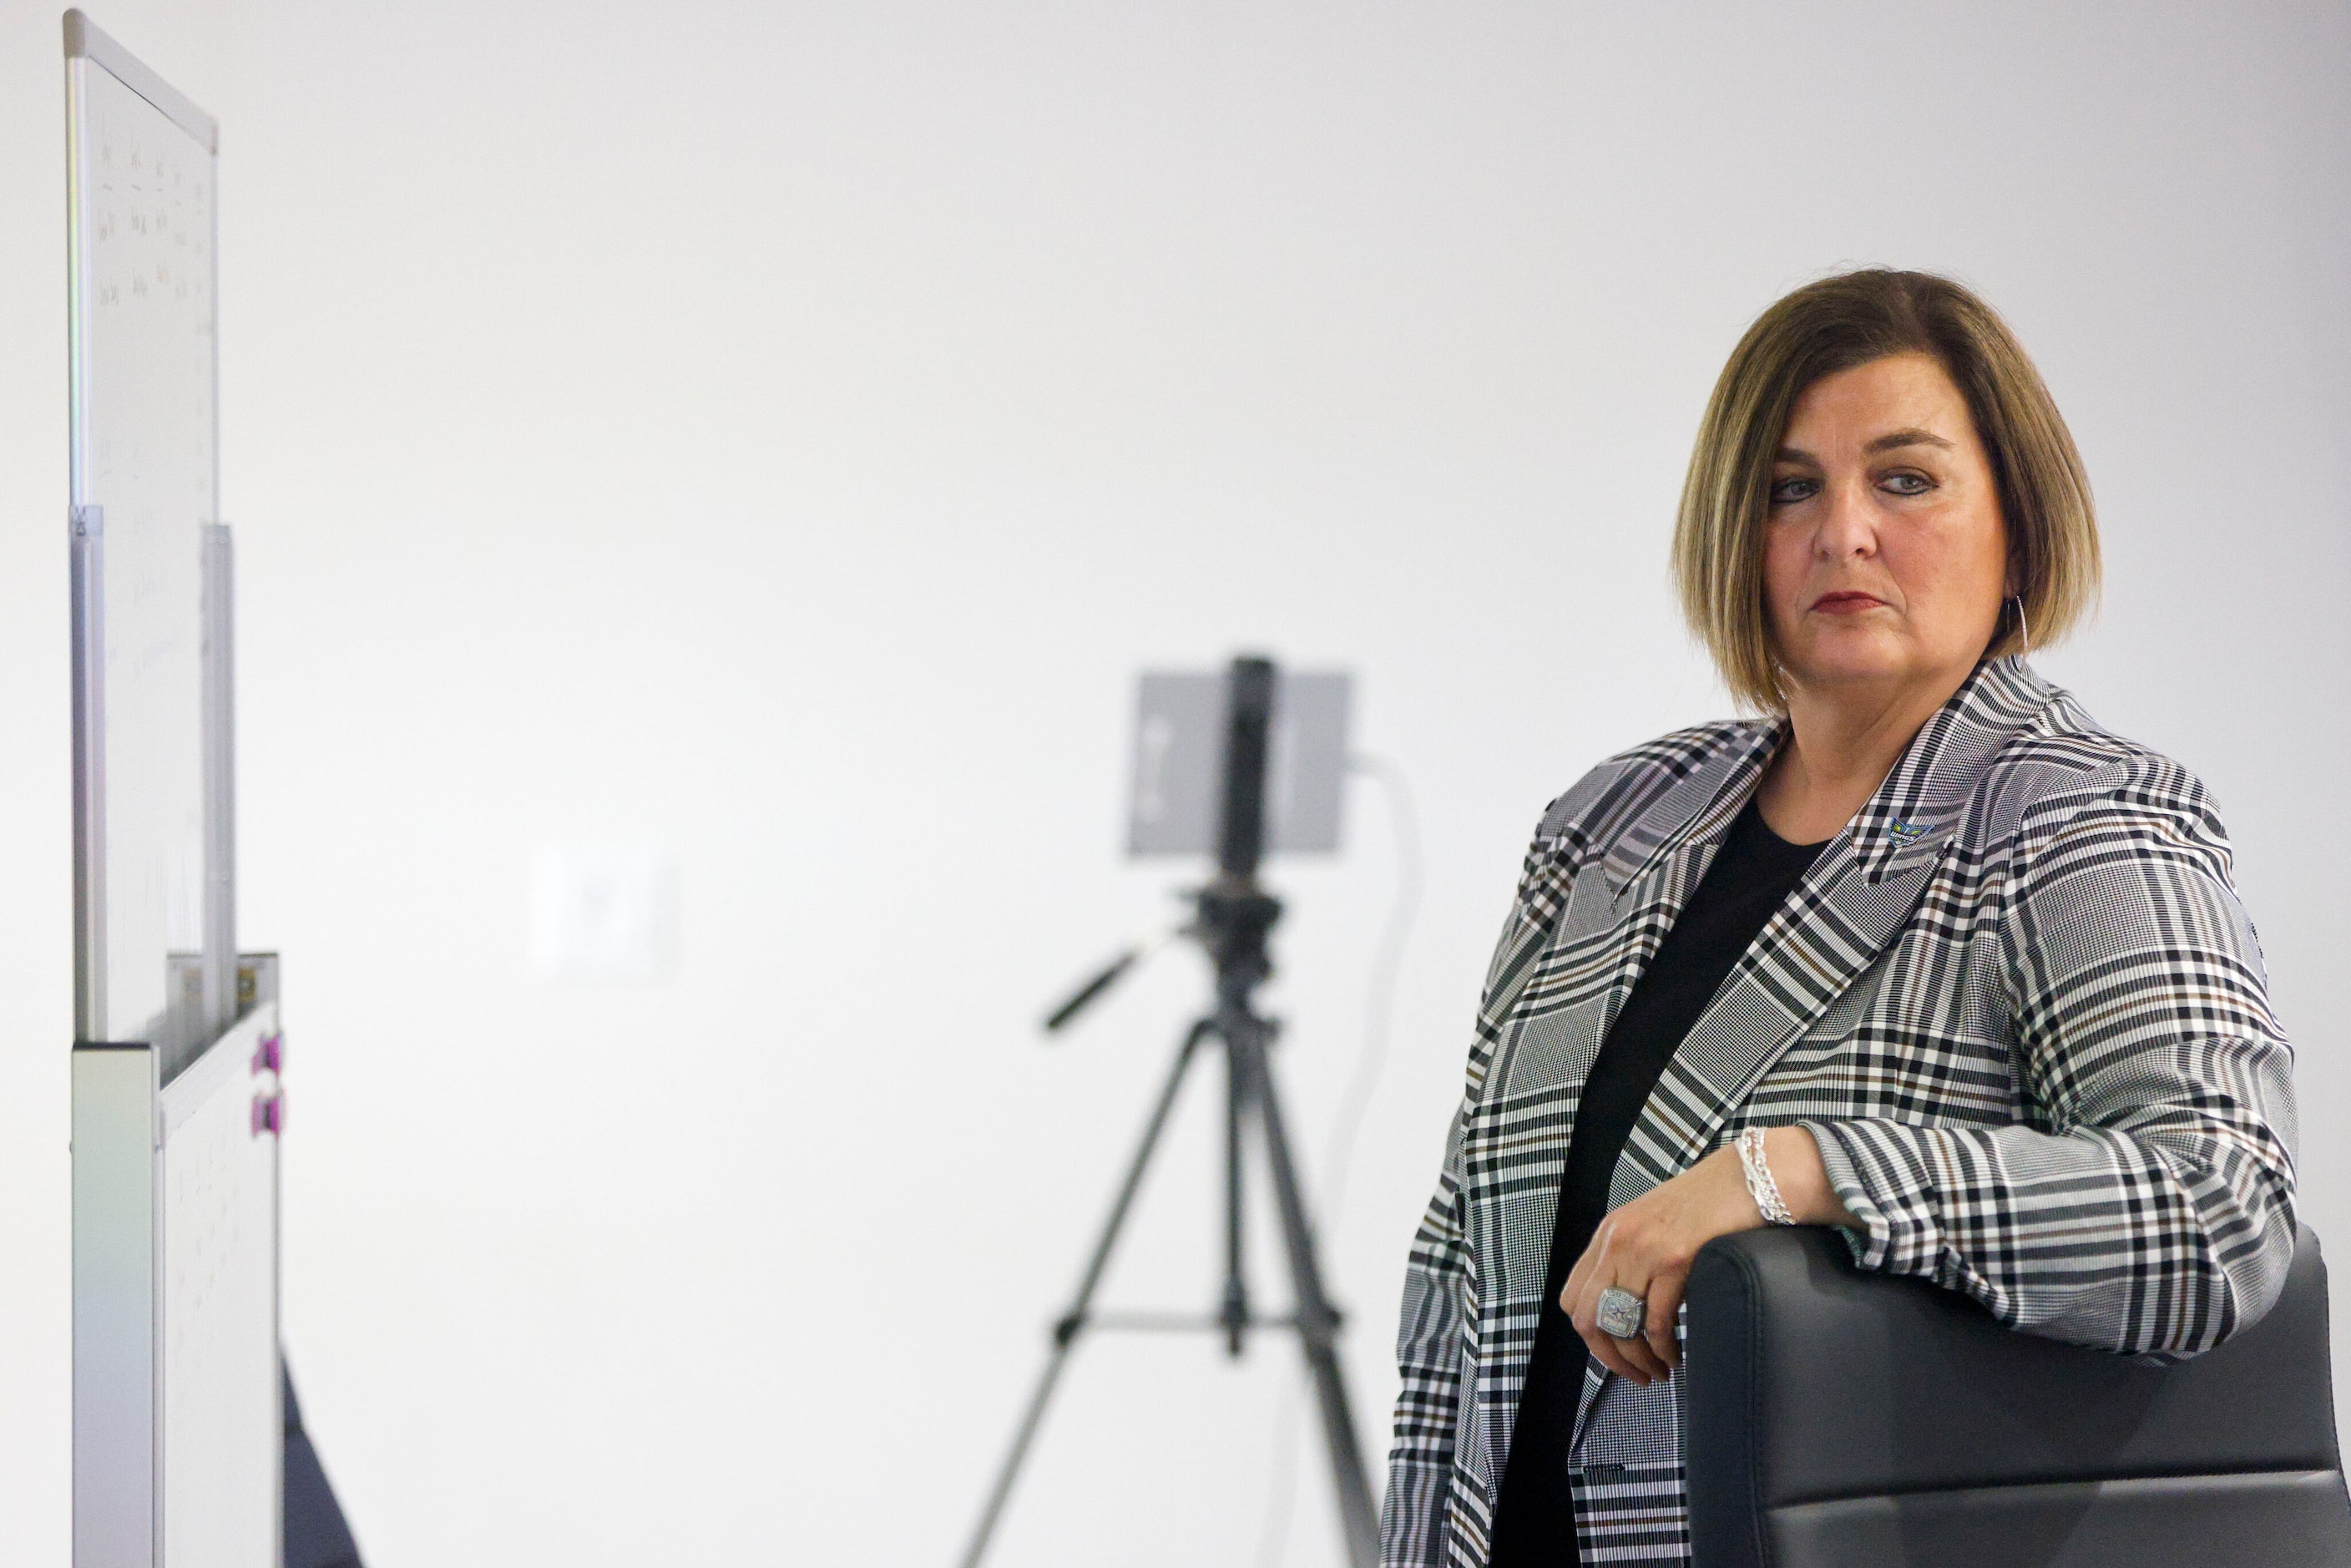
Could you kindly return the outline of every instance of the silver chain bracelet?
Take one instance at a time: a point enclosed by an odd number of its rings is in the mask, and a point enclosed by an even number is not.
[[[1749,1192],[1763,1218],[1772,1225],[1792,1226],[1798,1222],[1787,1206],[1768,1166],[1764,1155],[1765,1129],[1750,1127],[1737,1135],[1736,1145]]]

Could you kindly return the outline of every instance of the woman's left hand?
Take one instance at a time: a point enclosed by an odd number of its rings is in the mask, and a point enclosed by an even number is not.
[[[1568,1278],[1560,1303],[1595,1357],[1612,1371],[1642,1385],[1668,1375],[1681,1362],[1675,1325],[1687,1276],[1698,1253],[1709,1240],[1766,1224],[1747,1187],[1737,1150],[1729,1145],[1606,1216]],[[1813,1136],[1801,1126],[1771,1129],[1766,1135],[1764,1157],[1784,1200],[1800,1223],[1857,1224],[1829,1186]],[[1618,1340],[1598,1327],[1596,1318],[1600,1293],[1614,1286],[1645,1301],[1645,1333],[1635,1338]]]

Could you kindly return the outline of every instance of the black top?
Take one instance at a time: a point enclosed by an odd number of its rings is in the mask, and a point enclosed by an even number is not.
[[[1568,1277],[1608,1211],[1608,1188],[1623,1146],[1664,1069],[1730,971],[1815,859],[1823,845],[1792,845],[1771,832],[1752,800],[1743,809],[1606,1036],[1585,1082],[1575,1115],[1550,1257],[1543,1310],[1531,1357],[1495,1520],[1490,1568],[1559,1568],[1578,1562],[1566,1460],[1589,1353],[1557,1301]]]

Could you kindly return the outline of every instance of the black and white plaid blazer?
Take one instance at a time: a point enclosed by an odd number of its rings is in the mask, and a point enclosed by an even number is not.
[[[2231,888],[2230,842],[2199,780],[2172,761],[2107,732],[2017,659],[1984,664],[1913,740],[1869,803],[1827,847],[1729,976],[1659,1081],[1613,1174],[1611,1207],[1627,1202],[1754,1125],[1803,1124],[1816,1134],[1832,1183],[1862,1226],[1850,1238],[1859,1265],[1964,1291],[2013,1328],[2126,1354],[2183,1355],[2208,1348],[2268,1310],[2292,1254],[2295,1131],[2289,1046],[2270,1008],[2256,938]],[[1384,1563],[1477,1568],[1487,1561],[1490,1522],[1542,1296],[1547,1255],[1579,1093],[1604,1037],[1780,744],[1784,721],[1721,722],[1672,734],[1597,767],[1543,816],[1489,977],[1441,1176],[1411,1254],[1397,1343],[1402,1378],[1383,1522]],[[1570,1466],[1584,1563],[1670,1563],[1688,1559],[1676,1380],[1639,1388],[1589,1364]]]

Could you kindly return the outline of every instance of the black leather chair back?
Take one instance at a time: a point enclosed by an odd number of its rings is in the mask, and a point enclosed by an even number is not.
[[[2267,1317],[2204,1356],[2158,1366],[2007,1331],[1968,1299],[1922,1282],[1860,1273],[1836,1231],[1797,1227],[1751,1231],[1713,1242],[1698,1255],[1689,1282],[1683,1427],[1696,1568],[2212,1568],[2215,1564],[2351,1565],[2351,1519],[2333,1417],[2325,1273],[2315,1238],[2304,1228],[2284,1292]]]

